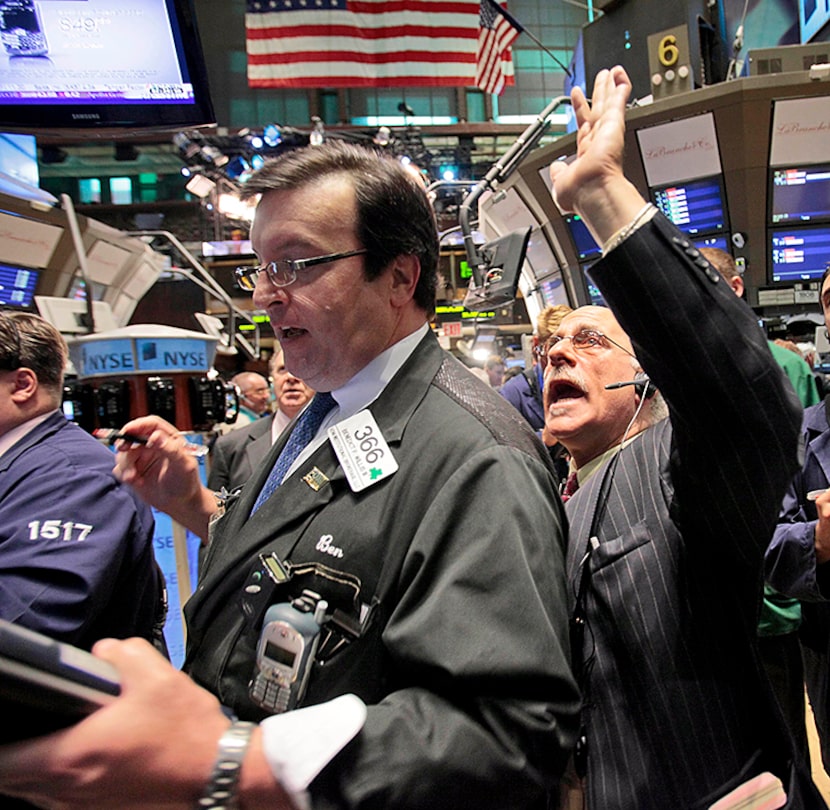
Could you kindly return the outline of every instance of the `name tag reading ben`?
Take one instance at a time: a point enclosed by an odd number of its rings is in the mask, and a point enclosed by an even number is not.
[[[380,481],[396,472],[399,466],[392,454],[370,410],[364,410],[328,428],[327,433],[353,492],[358,492]]]

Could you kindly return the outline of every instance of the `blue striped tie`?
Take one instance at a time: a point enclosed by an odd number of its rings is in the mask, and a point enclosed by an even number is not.
[[[307,408],[300,416],[261,490],[250,514],[254,514],[280,485],[288,470],[301,452],[316,434],[326,415],[335,407],[336,403],[330,393],[317,393]]]

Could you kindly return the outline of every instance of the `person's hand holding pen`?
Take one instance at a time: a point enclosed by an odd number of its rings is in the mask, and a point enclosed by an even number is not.
[[[114,472],[117,478],[132,487],[143,500],[162,511],[206,541],[208,521],[218,508],[213,493],[202,485],[199,475],[198,464],[189,444],[175,426],[157,416],[144,416],[128,422],[118,433],[130,437],[117,439],[115,445],[117,452]]]
[[[107,441],[110,446],[115,445],[119,440],[125,444],[147,444],[147,438],[139,435],[119,431],[112,429],[97,429],[93,431],[93,435],[97,438]],[[206,456],[210,450],[207,446],[195,444],[186,441],[185,446],[186,451],[197,457]]]

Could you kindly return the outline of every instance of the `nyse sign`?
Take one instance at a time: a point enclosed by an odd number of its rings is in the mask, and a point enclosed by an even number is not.
[[[140,339],[136,341],[136,351],[138,371],[208,371],[207,348],[207,342],[201,339],[179,338],[164,338],[162,339]]]
[[[136,368],[133,350],[133,341],[129,339],[118,339],[114,340],[92,341],[83,345],[81,367],[76,370],[81,377],[135,372]]]
[[[121,339],[97,340],[82,343],[79,364],[76,358],[76,351],[71,351],[79,377],[123,375],[137,373],[186,371],[191,372],[205,372],[209,369],[208,354],[208,341],[188,338],[125,338]]]

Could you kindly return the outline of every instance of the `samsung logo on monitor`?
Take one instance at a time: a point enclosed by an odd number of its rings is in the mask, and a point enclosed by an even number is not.
[[[72,113],[71,116],[73,120],[81,119],[92,120],[99,120],[101,116],[96,113]]]

